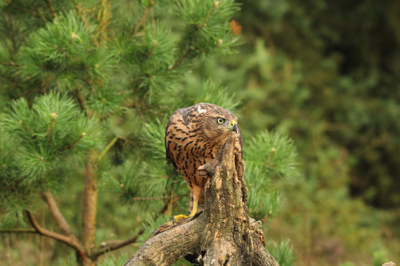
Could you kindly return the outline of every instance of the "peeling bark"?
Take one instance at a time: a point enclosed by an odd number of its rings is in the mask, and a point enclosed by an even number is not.
[[[199,168],[199,174],[208,175],[212,178],[206,183],[206,200],[203,212],[185,220],[181,220],[176,224],[168,223],[163,225],[152,234],[150,238],[124,266],[146,266],[155,265],[159,266],[169,265],[183,257],[190,261],[201,265],[226,266],[251,265],[258,266],[280,266],[265,248],[261,221],[256,221],[249,217],[246,204],[248,192],[244,179],[244,163],[240,154],[234,154],[234,149],[236,137],[236,133],[232,132],[226,143],[218,152],[215,159]]]

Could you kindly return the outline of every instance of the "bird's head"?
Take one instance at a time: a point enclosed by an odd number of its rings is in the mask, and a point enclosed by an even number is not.
[[[202,121],[202,130],[204,135],[209,139],[213,139],[218,140],[228,138],[232,131],[238,132],[239,130],[237,122],[237,118],[234,114],[227,110],[215,105],[209,105],[213,108],[205,109],[200,109],[200,113],[203,110],[204,114]]]

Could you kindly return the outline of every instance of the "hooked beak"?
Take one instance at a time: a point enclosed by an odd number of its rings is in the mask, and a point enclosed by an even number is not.
[[[232,120],[230,125],[232,126],[230,128],[233,132],[234,130],[237,134],[238,130],[238,127],[236,121]]]

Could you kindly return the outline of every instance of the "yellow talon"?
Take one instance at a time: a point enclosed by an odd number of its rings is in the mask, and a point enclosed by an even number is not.
[[[188,217],[188,216],[181,214],[179,215],[177,215],[173,217],[173,220],[176,221],[183,219],[187,219]]]
[[[175,222],[182,219],[186,219],[190,217],[192,217],[197,213],[197,209],[198,203],[199,202],[195,201],[193,203],[193,208],[189,216],[183,215],[184,214],[177,215],[172,218],[173,222],[174,225],[175,223]]]
[[[189,216],[189,217],[193,217],[197,212],[197,207],[198,203],[199,202],[195,201],[193,203],[193,208]]]

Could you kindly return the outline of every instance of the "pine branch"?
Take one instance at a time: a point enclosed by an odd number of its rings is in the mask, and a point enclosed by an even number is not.
[[[22,66],[21,65],[14,62],[1,62],[2,65],[15,66],[20,67],[18,66]]]
[[[265,223],[270,217],[272,213],[272,211],[269,211],[267,215],[263,218],[262,222]]]
[[[133,141],[127,138],[122,136],[118,136],[118,138],[124,140],[129,143],[136,147],[139,152],[143,157],[144,155],[142,151],[141,151],[139,146]]]
[[[0,73],[0,76],[14,83],[19,83],[19,81],[18,81],[13,78],[6,75],[2,73]]]
[[[23,12],[29,14],[38,18],[40,17],[36,14],[26,9],[22,8],[19,6],[11,2],[13,1],[10,0],[8,1],[4,1],[8,4],[14,8]]]
[[[42,197],[44,200],[48,205],[50,212],[52,215],[55,221],[63,233],[68,236],[76,242],[79,243],[80,241],[72,232],[68,223],[64,217],[59,209],[54,197],[54,195],[50,192],[42,192]]]
[[[17,188],[22,181],[22,180],[23,179],[19,180],[12,184],[12,186],[0,186],[0,189],[11,190],[15,193],[17,194]],[[2,167],[6,167],[6,166],[4,163]]]
[[[14,52],[13,55],[15,57],[17,53],[17,49],[15,35],[13,26],[12,19],[10,14],[7,14],[7,20],[9,28],[9,33],[12,45],[13,51]]]
[[[82,11],[81,8],[75,0],[72,0],[72,1],[74,4],[76,13],[77,13],[81,21],[85,24],[86,28],[89,28],[90,26],[90,24],[88,20],[82,15]],[[92,35],[92,39],[97,46],[99,45],[99,44],[96,39]]]
[[[94,257],[97,257],[102,255],[108,252],[124,247],[130,244],[135,243],[140,236],[144,233],[144,230],[142,228],[135,236],[123,241],[111,241],[102,243],[102,247],[98,250],[97,251],[92,253]]]
[[[206,26],[207,19],[210,17],[215,10],[219,4],[219,2],[217,1],[215,2],[214,3],[214,4],[212,8],[206,16],[200,25],[201,27]]]
[[[5,74],[0,72],[0,77],[2,77],[8,80],[13,83],[15,83],[16,86],[22,90],[26,89],[20,85],[20,84],[24,83],[22,81],[9,76]],[[33,89],[28,91],[23,92],[16,94],[19,96],[23,96],[30,93],[35,92],[39,92],[43,94],[47,93],[41,89]],[[3,62],[0,64],[5,65],[7,65],[16,67],[20,67],[22,65],[12,62]],[[37,86],[36,82],[35,83]]]
[[[5,233],[40,233],[34,229],[17,228],[12,228],[14,229],[0,229],[0,234]]]
[[[110,24],[111,23],[110,18],[110,14],[108,11],[107,4],[107,0],[103,0],[101,4],[102,6],[98,13],[98,33],[95,35],[99,35],[99,39],[100,43],[102,43],[107,40],[107,28]]]
[[[39,89],[34,89],[20,93],[16,94],[19,96],[24,96],[30,93],[37,92],[41,92],[39,93],[45,94],[45,92],[43,90]]]
[[[206,26],[207,19],[210,17],[215,10],[219,4],[219,2],[215,2],[213,6],[209,12],[203,20],[199,25],[195,25],[195,28],[193,32],[190,37],[190,41],[189,44],[192,43],[192,42],[197,31]],[[182,63],[182,62],[193,50],[193,49],[189,47],[184,53],[175,63],[171,68],[169,68],[170,71],[175,69],[178,65]],[[222,40],[217,41],[219,42],[212,48],[218,47],[217,46],[222,43]]]
[[[40,226],[30,211],[24,210],[26,211],[24,211],[31,225],[35,230],[38,234],[57,240],[77,250],[77,251],[81,249],[81,248],[80,244],[75,242],[74,240],[67,236],[48,230]]]
[[[165,196],[161,196],[159,197],[135,197],[131,198],[136,202],[137,201],[147,201],[151,200],[166,199],[170,199],[170,197]]]
[[[44,0],[46,3],[54,19],[57,19],[57,16],[53,6],[50,0]]]
[[[142,16],[139,21],[139,22],[135,27],[134,31],[129,35],[129,39],[130,38],[135,35],[142,26],[143,25],[145,21],[147,16],[151,9],[154,4],[154,2],[155,1],[151,0],[148,7],[145,10]]]
[[[173,70],[194,50],[190,48],[188,48],[185,53],[181,56],[169,70]],[[222,44],[222,39],[218,40],[217,44],[216,44],[210,49],[205,51],[201,50],[196,47],[195,48],[203,52],[209,52],[209,51],[218,47],[218,45]]]
[[[20,124],[29,135],[33,135],[32,134],[29,128],[21,121],[19,121]],[[34,136],[31,137],[34,138]]]
[[[50,125],[49,130],[47,134],[49,137],[48,143],[48,147],[50,147],[52,142],[52,139],[53,135],[52,135],[54,128],[55,122],[57,117],[57,113],[51,113],[52,118],[50,122]]]
[[[74,143],[73,143],[69,146],[65,147],[61,149],[58,150],[61,151],[65,151],[63,150],[73,149],[79,141],[80,140],[87,134],[84,132],[83,132]]]
[[[78,88],[76,89],[77,95],[77,97],[81,107],[84,110],[88,110],[88,105],[86,100],[82,94],[80,89]]]
[[[188,48],[182,56],[177,60],[173,66],[169,69],[170,71],[175,69],[190,53],[193,50],[190,48]]]
[[[98,161],[101,161],[102,158],[107,152],[115,143],[118,139],[119,137],[117,136],[113,138],[113,139],[105,148],[101,153],[98,158]]]
[[[104,242],[101,247],[97,248],[97,250],[92,252],[92,257],[97,257],[106,253],[123,247],[133,243],[136,242],[139,237],[145,232],[142,228],[135,236],[123,241],[116,241]],[[166,202],[164,205],[155,216],[156,219],[159,215],[160,215],[166,212],[168,208],[168,204]]]
[[[38,13],[40,17],[46,24],[47,22],[47,20],[44,15],[40,10],[37,4],[35,2],[35,9],[37,13],[37,15]]]

